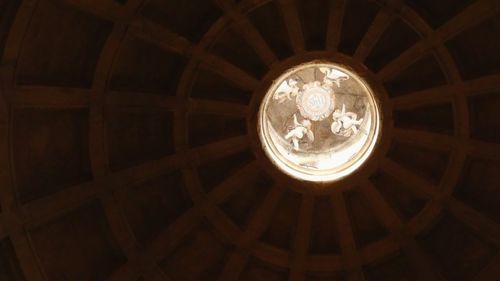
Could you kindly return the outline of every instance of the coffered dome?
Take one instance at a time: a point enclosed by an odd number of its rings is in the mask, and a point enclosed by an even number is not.
[[[359,280],[376,281],[399,280],[498,281],[500,274],[500,122],[497,113],[500,108],[500,1],[496,0],[145,0],[0,0],[0,281],[80,280],[107,281],[262,280]]]

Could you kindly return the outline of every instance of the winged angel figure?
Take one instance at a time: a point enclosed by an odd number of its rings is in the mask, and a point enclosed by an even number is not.
[[[288,100],[292,100],[292,97],[297,96],[298,92],[299,92],[298,81],[292,78],[290,78],[290,79],[283,81],[276,90],[273,99],[279,101],[277,102],[282,103]]]
[[[294,114],[294,123],[295,127],[284,137],[288,140],[291,139],[295,150],[299,150],[299,141],[305,137],[303,136],[307,136],[308,140],[312,142],[314,141],[314,135],[312,129],[312,122],[306,119],[301,122],[298,122],[296,114]]]
[[[320,71],[325,74],[324,80],[324,84],[328,86],[332,87],[334,82],[339,88],[340,86],[340,82],[350,79],[348,75],[342,72],[332,68],[323,67],[319,69],[321,70]]]
[[[362,124],[363,118],[357,120],[357,114],[352,112],[346,112],[345,104],[343,104],[341,112],[338,108],[332,115],[334,121],[331,126],[331,130],[334,134],[346,137],[350,137],[351,135],[356,134],[360,130],[356,127]]]

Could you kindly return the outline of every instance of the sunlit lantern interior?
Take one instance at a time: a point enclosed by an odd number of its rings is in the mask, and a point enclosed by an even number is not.
[[[341,179],[353,173],[368,159],[376,144],[381,124],[378,104],[372,91],[364,80],[346,67],[333,63],[316,61],[297,66],[283,73],[270,87],[262,102],[259,113],[259,134],[264,150],[273,163],[286,174],[295,178],[308,181],[327,182]]]

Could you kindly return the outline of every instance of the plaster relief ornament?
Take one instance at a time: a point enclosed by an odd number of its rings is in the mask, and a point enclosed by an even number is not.
[[[282,82],[276,90],[273,99],[279,101],[277,102],[282,103],[288,100],[292,100],[292,97],[296,96],[299,92],[299,88],[297,87],[298,81],[292,78]]]
[[[336,135],[345,137],[349,137],[358,133],[358,126],[360,126],[364,119],[357,120],[357,114],[352,112],[346,112],[345,108],[345,104],[342,105],[342,110],[337,109],[332,115],[334,121],[331,126],[331,131]]]
[[[314,134],[311,127],[312,127],[312,123],[308,120],[303,120],[303,121],[299,123],[295,114],[294,117],[294,126],[295,126],[285,137],[286,140],[292,139],[293,147],[295,150],[299,150],[299,141],[303,139],[305,135],[311,143],[312,142],[314,141]]]
[[[320,68],[319,68],[321,72],[325,74],[324,81],[324,83],[330,87],[332,87],[334,82],[340,89],[340,82],[343,81],[350,79],[348,75],[338,70],[332,68],[322,67]]]
[[[292,68],[276,79],[264,98],[259,114],[259,131],[264,149],[273,162],[284,171],[293,176],[310,180],[330,180],[342,177],[361,164],[356,164],[349,168],[349,163],[353,163],[360,159],[365,159],[373,147],[378,131],[378,109],[371,91],[364,82],[356,74],[341,66],[333,63],[323,62],[312,62]]]
[[[296,100],[296,104],[301,114],[304,118],[309,119],[315,121],[320,121],[326,118],[333,112],[335,104],[333,92],[333,89],[327,86],[323,85],[318,81],[314,81],[304,85],[301,90],[298,94]]]

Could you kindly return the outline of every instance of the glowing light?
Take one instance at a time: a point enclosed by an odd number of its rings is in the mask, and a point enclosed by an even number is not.
[[[311,62],[291,69],[280,76],[269,89],[261,104],[259,115],[259,133],[264,150],[273,163],[282,171],[295,178],[310,181],[334,181],[345,177],[357,170],[368,158],[374,149],[380,131],[380,118],[379,109],[374,94],[365,82],[357,75],[346,68],[336,64],[323,62]]]

